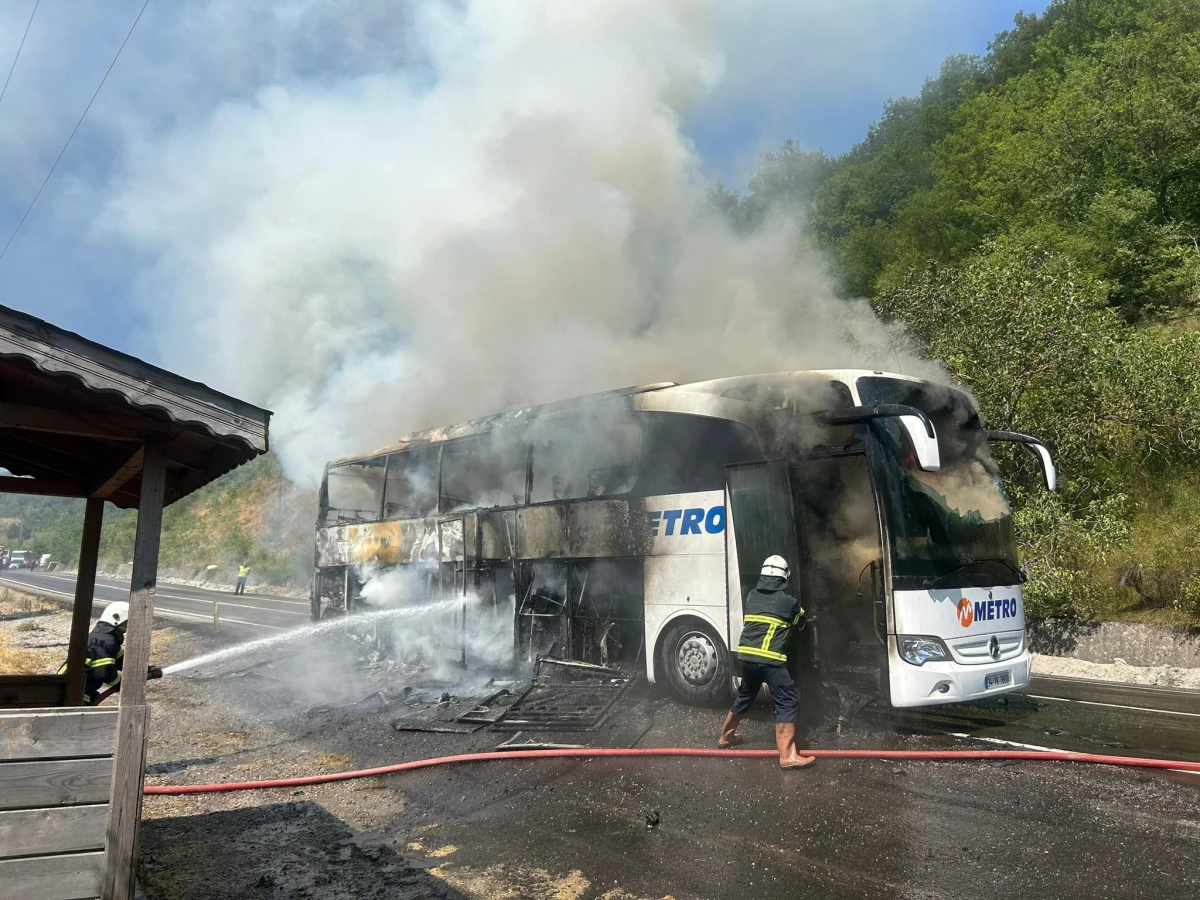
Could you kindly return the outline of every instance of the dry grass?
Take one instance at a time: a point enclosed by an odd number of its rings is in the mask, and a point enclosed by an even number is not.
[[[57,604],[37,596],[8,588],[4,588],[0,593],[0,614],[8,614],[21,612],[52,611],[60,608]]]
[[[177,631],[169,628],[159,629],[157,628],[152,631],[151,636],[150,654],[152,660],[157,660],[170,644],[175,640],[178,635]]]
[[[44,674],[46,670],[46,660],[43,654],[30,650],[11,646],[9,635],[0,632],[0,674]]]

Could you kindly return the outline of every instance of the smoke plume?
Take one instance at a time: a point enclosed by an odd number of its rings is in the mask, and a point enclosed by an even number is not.
[[[155,262],[144,287],[157,327],[182,369],[210,378],[277,411],[272,432],[290,477],[310,482],[328,458],[386,444],[405,432],[522,405],[646,381],[685,381],[756,372],[862,364],[917,374],[930,371],[860,302],[843,301],[823,260],[802,238],[801,222],[780,218],[752,236],[737,236],[703,207],[707,176],[680,125],[683,114],[722,82],[722,60],[714,42],[714,12],[704,0],[561,2],[557,0],[467,0],[421,6],[407,36],[420,51],[366,74],[279,81],[248,100],[224,102],[204,120],[131,142],[125,172],[103,216],[104,230],[143,249]]]

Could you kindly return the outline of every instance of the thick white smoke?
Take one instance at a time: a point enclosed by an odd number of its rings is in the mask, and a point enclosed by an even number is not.
[[[326,458],[386,444],[404,432],[521,405],[634,383],[850,364],[925,372],[863,305],[842,302],[819,255],[803,246],[796,223],[781,220],[754,237],[738,238],[701,207],[707,180],[679,122],[685,110],[720,82],[723,62],[714,44],[712,11],[704,0],[470,0],[425,6],[413,25],[421,63],[331,80],[288,79],[245,101],[223,103],[205,121],[131,144],[126,171],[103,217],[105,229],[142,247],[157,262],[145,288],[171,357],[192,353],[179,368],[209,377],[277,410],[272,434],[292,478],[313,480]]]
[[[379,610],[398,610],[429,607],[428,613],[390,618],[385,614],[371,624],[371,637],[388,657],[419,668],[443,683],[460,680],[466,671],[501,670],[513,663],[513,611],[511,600],[496,605],[472,592],[458,599],[428,600],[433,593],[430,581],[438,576],[431,570],[410,566],[383,570],[368,568],[358,572],[364,583],[361,594],[363,607]]]

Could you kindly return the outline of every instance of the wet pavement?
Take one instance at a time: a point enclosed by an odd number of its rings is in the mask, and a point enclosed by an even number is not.
[[[975,898],[1200,898],[1200,776],[1061,763],[822,761],[809,770],[784,772],[766,760],[649,759],[631,760],[551,760],[474,764],[308,788],[186,798],[148,797],[142,835],[144,888],[150,900],[220,897],[573,898]],[[492,749],[511,736],[484,728],[471,734],[399,732],[390,727],[396,711],[316,702],[334,690],[327,663],[307,655],[298,670],[281,658],[256,668],[167,679],[152,685],[151,782],[174,783],[273,777],[365,767],[432,756]],[[804,735],[804,743],[821,747],[931,749],[998,747],[997,741],[1094,752],[1200,759],[1195,718],[1012,696],[1007,702],[910,712],[865,710],[840,728],[821,723]],[[612,724],[615,734],[628,718],[640,746],[711,746],[724,711],[687,708],[652,689],[626,698]],[[774,746],[769,709],[761,703],[742,726],[750,749]],[[336,691],[349,700],[369,692],[371,679],[348,669],[339,675]]]

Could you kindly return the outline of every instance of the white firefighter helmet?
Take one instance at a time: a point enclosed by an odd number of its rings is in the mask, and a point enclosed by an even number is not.
[[[790,571],[787,561],[782,557],[778,555],[774,555],[767,558],[764,562],[760,574],[763,576],[770,576],[781,577],[787,580],[790,576]]]
[[[105,609],[100,618],[100,622],[116,626],[126,626],[129,615],[129,606],[128,602],[122,601],[116,601],[109,604]]]

